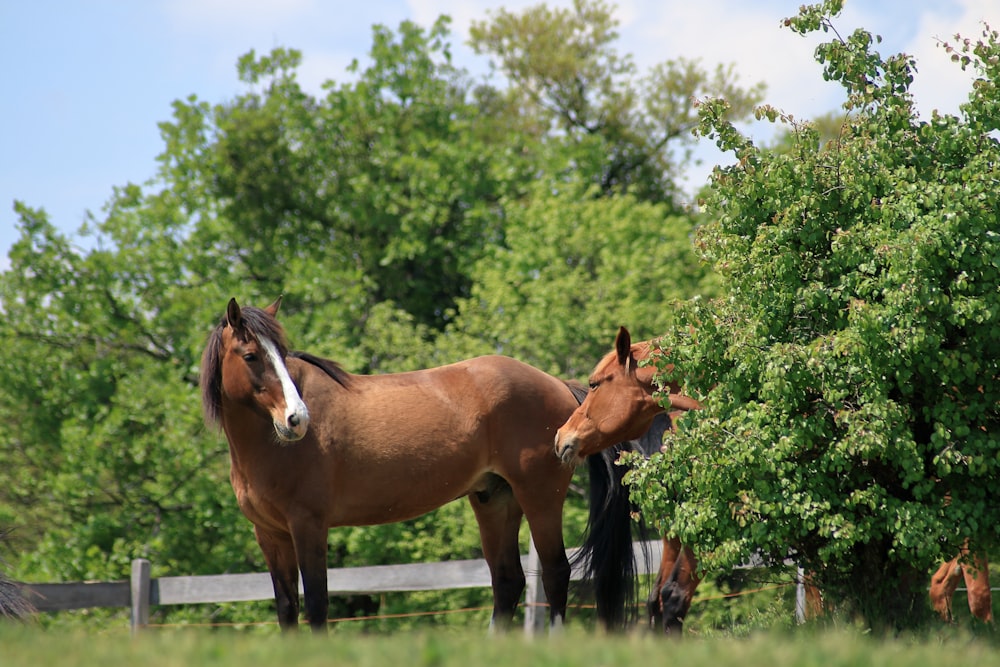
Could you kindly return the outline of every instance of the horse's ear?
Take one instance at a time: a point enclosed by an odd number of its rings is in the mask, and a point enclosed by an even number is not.
[[[275,317],[279,309],[283,296],[284,295],[279,295],[275,301],[264,309],[270,316]]]
[[[227,319],[227,324],[234,329],[239,329],[242,325],[242,319],[241,310],[235,298],[231,298],[228,304],[226,317]]]
[[[617,354],[618,363],[626,368],[626,372],[630,370],[631,354],[631,341],[629,332],[623,325],[616,336],[615,346]]]

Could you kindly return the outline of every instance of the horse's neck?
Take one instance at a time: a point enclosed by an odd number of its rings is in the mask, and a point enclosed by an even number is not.
[[[660,370],[656,364],[640,364],[636,373],[637,379],[642,387],[651,394],[658,390],[666,390],[671,393],[676,393],[680,392],[680,386],[676,381],[672,381],[662,387],[654,384],[655,377]],[[644,341],[633,346],[632,353],[637,362],[644,362],[651,358],[654,347],[653,341]],[[672,363],[664,366],[664,371],[673,372],[674,367]]]
[[[221,423],[228,443],[233,469],[243,471],[244,461],[256,459],[259,452],[274,446],[273,426],[270,417],[263,416],[242,403],[223,397],[223,404],[221,414]]]

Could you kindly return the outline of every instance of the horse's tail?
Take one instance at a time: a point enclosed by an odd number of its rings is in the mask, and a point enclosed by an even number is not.
[[[8,579],[4,576],[0,575],[0,620],[7,619],[21,620],[26,618],[33,614],[34,610],[32,606],[25,598],[19,585]]]
[[[7,576],[0,570],[0,620],[9,619],[15,619],[20,620],[25,619],[35,613],[34,608],[24,596],[19,585],[7,578]],[[6,538],[8,531],[0,531],[0,542]],[[0,561],[0,566],[4,565]]]
[[[649,429],[640,439],[620,443],[587,458],[590,481],[590,511],[583,545],[573,558],[573,566],[582,569],[584,579],[593,582],[598,618],[605,627],[612,630],[621,629],[636,619],[640,608],[637,585],[637,565],[633,542],[633,536],[643,541],[642,556],[649,570],[650,556],[644,542],[649,536],[649,531],[634,505],[630,502],[628,490],[622,482],[627,468],[616,463],[621,453],[627,451],[641,452],[646,457],[660,449],[663,441],[663,433],[670,428],[671,420],[665,413],[656,417]],[[633,521],[634,516],[640,516],[638,522]]]
[[[625,470],[615,463],[620,453],[630,449],[627,443],[622,443],[587,458],[590,481],[590,511],[583,544],[573,558],[573,566],[582,569],[584,580],[592,581],[599,620],[608,630],[622,629],[634,618],[637,607],[636,564],[632,543],[632,506],[628,497],[628,491],[622,482]]]

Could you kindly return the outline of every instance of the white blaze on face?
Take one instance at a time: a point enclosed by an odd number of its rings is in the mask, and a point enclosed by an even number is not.
[[[288,372],[287,368],[276,347],[272,341],[262,338],[258,341],[279,378],[282,387],[285,403],[285,413],[283,423],[276,426],[280,435],[290,440],[296,440],[304,436],[309,424],[309,412]]]

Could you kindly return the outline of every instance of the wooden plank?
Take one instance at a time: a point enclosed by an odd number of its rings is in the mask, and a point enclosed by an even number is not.
[[[360,567],[328,570],[328,590],[335,594],[366,594],[388,592],[402,592],[482,587],[490,587],[491,581],[488,567],[483,559],[425,563]]]
[[[85,582],[30,584],[21,584],[22,592],[35,609],[41,612],[63,611],[79,609],[117,607],[130,607],[130,585],[128,581],[117,581],[115,582]]]
[[[489,572],[484,559],[432,563],[373,566],[333,569],[328,570],[328,592],[336,595],[418,591],[491,586]],[[151,603],[164,605],[230,602],[273,599],[273,589],[269,575],[265,573],[180,577],[163,577],[152,581]]]
[[[273,598],[273,589],[270,577],[267,573],[250,573],[244,574],[163,577],[151,581],[151,604],[158,605],[212,603],[268,600]]]

